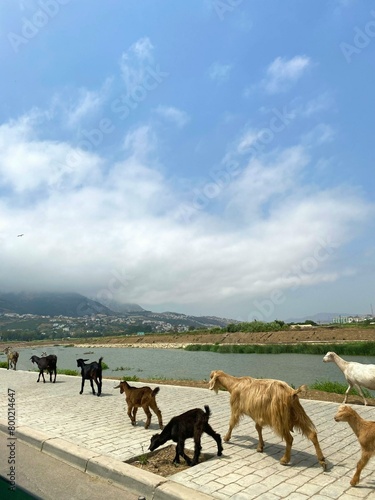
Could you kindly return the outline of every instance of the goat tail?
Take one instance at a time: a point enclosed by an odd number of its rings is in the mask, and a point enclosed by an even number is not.
[[[204,407],[207,417],[210,417],[211,415],[211,411],[208,405],[204,405]]]
[[[101,364],[102,359],[103,361],[103,357],[100,357],[98,362],[99,364],[100,366]]]
[[[157,387],[152,390],[152,395],[155,396],[159,393],[160,389],[160,387]]]

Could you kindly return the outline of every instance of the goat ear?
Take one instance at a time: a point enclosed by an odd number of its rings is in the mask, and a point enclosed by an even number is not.
[[[217,376],[215,372],[213,372],[215,371],[211,372],[211,378],[209,382],[209,388],[210,390],[214,390],[216,382]]]
[[[115,385],[114,389],[120,388],[120,385],[116,386]]]

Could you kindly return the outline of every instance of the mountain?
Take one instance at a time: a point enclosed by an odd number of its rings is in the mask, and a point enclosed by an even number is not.
[[[127,303],[123,304],[113,300],[106,300],[105,302],[105,306],[109,308],[110,310],[115,312],[118,313],[126,313],[124,314],[138,312],[146,311],[142,307],[137,304],[131,303]]]
[[[40,316],[59,316],[80,317],[101,314],[124,318],[124,321],[137,326],[138,330],[147,330],[147,325],[157,331],[163,331],[165,324],[174,326],[181,325],[187,327],[210,327],[215,326],[222,327],[237,321],[228,319],[209,316],[203,316],[197,317],[173,312],[155,313],[144,309],[137,304],[130,303],[122,304],[115,301],[106,301],[106,305],[77,293],[22,293],[0,293],[0,313],[34,314]]]
[[[31,293],[21,292],[19,293],[0,293],[0,313],[7,313],[30,314],[52,316],[57,316],[61,315],[65,316],[78,317],[95,314],[103,314],[112,315],[116,314],[112,310],[98,302],[90,299],[78,293]]]

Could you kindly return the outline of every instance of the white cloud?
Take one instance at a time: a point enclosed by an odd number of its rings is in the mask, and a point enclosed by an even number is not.
[[[224,81],[228,80],[232,66],[228,64],[223,64],[216,62],[209,67],[208,74],[211,79],[220,83],[224,82]]]
[[[334,128],[330,125],[325,123],[321,123],[316,125],[313,129],[303,135],[303,142],[311,146],[316,146],[333,141],[336,135]]]
[[[79,94],[77,101],[67,109],[67,122],[70,127],[74,127],[80,124],[86,117],[91,115],[99,110],[105,101],[106,97],[106,93],[100,92],[90,91],[86,89],[80,89]]]
[[[184,127],[188,122],[190,118],[188,114],[184,111],[174,107],[170,106],[165,106],[159,105],[155,110],[156,113],[165,119],[175,124],[180,128]]]
[[[131,94],[138,85],[142,84],[145,77],[147,68],[153,61],[153,54],[154,48],[148,36],[140,39],[130,46],[128,50],[122,54],[120,65],[121,73],[125,84],[127,95]]]
[[[267,77],[262,83],[262,85],[267,92],[273,94],[288,90],[292,84],[302,77],[307,68],[311,66],[311,60],[308,56],[296,56],[288,60],[279,56],[271,63],[267,69]]]
[[[301,179],[309,161],[305,148],[301,146],[270,152],[267,156],[250,161],[234,180],[223,188],[221,197],[217,198],[215,212],[208,203],[207,209],[197,210],[195,218],[184,224],[175,219],[176,208],[184,195],[159,167],[157,134],[150,126],[142,126],[129,132],[124,139],[123,158],[114,163],[93,154],[81,158],[76,167],[62,174],[55,167],[56,160],[76,151],[68,144],[37,139],[35,125],[30,118],[2,125],[0,132],[0,171],[3,182],[3,196],[0,202],[0,228],[3,289],[16,290],[44,289],[78,291],[98,298],[110,294],[121,300],[151,306],[174,304],[194,310],[216,311],[217,315],[227,315],[227,305],[240,301],[249,303],[260,294],[270,293],[277,287],[286,291],[296,284],[294,267],[309,261],[319,250],[323,241],[333,241],[320,254],[325,256],[312,271],[304,272],[298,281],[301,287],[338,279],[342,273],[330,264],[331,259],[353,235],[352,231],[370,218],[371,208],[353,188],[348,192],[340,188],[323,191],[302,184]],[[22,239],[15,236],[19,232],[26,233]]]
[[[238,142],[237,149],[237,153],[242,154],[246,153],[247,152],[261,139],[263,131],[259,129],[249,129],[242,135]]]
[[[35,130],[37,123],[36,115],[31,114],[11,123],[0,126],[0,174],[1,178],[0,185],[16,192],[30,191],[42,189],[61,188],[71,188],[78,185],[89,177],[93,182],[99,174],[98,166],[100,160],[87,152],[71,147],[68,143],[40,140],[36,137]]]

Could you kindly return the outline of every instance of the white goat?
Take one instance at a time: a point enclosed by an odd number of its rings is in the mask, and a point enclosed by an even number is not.
[[[350,362],[346,361],[340,357],[334,352],[328,352],[323,359],[324,362],[334,362],[343,373],[349,385],[346,391],[343,403],[346,404],[349,391],[354,387],[358,390],[364,401],[364,405],[367,405],[367,402],[362,391],[361,386],[371,390],[375,390],[375,365],[371,364],[364,364],[356,362]]]
[[[284,466],[290,462],[293,439],[291,432],[296,428],[313,443],[319,462],[325,471],[326,462],[319,444],[315,426],[304,410],[298,398],[298,393],[303,390],[304,386],[294,390],[286,382],[270,379],[259,379],[248,377],[235,377],[227,374],[222,371],[211,371],[209,388],[217,393],[219,388],[226,388],[230,394],[231,414],[228,431],[224,438],[226,442],[230,440],[232,431],[243,415],[247,415],[255,421],[259,439],[257,448],[257,452],[263,452],[264,444],[262,433],[262,428],[269,425],[286,443],[285,453],[279,462]]]
[[[362,451],[361,457],[357,464],[356,471],[350,483],[352,486],[356,486],[359,482],[361,472],[368,462],[371,457],[375,454],[375,422],[364,420],[357,412],[347,405],[341,405],[338,410],[334,418],[336,422],[343,421],[348,422],[348,423],[357,437]]]

